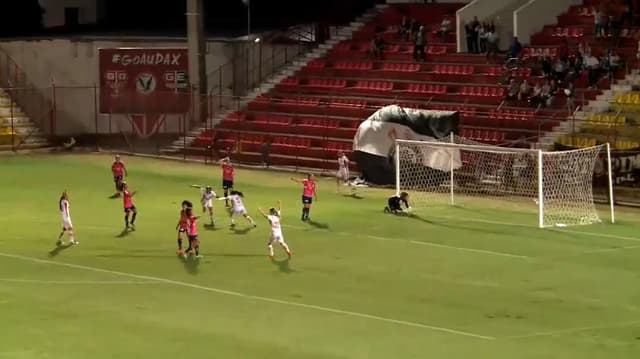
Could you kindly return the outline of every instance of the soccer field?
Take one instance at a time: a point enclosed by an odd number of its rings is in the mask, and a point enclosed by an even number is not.
[[[128,180],[138,210],[137,231],[123,235],[122,200],[107,198],[114,193],[110,170],[111,156],[102,155],[0,156],[0,197],[2,201],[0,248],[0,358],[237,358],[489,358],[493,359],[536,358],[640,358],[640,211],[618,208],[618,223],[543,230],[536,228],[536,214],[509,210],[511,205],[477,200],[464,207],[437,206],[420,211],[418,217],[397,217],[381,212],[392,190],[363,189],[361,199],[336,194],[334,179],[319,179],[318,201],[314,203],[309,224],[300,221],[300,186],[290,181],[291,174],[236,169],[236,188],[245,193],[245,204],[259,226],[252,230],[240,219],[232,231],[221,201],[217,203],[217,229],[199,228],[203,259],[186,261],[175,255],[179,203],[186,198],[198,204],[199,192],[190,184],[210,184],[220,193],[220,169],[216,167],[139,158],[124,158],[130,173]],[[258,205],[267,208],[282,199],[284,234],[295,256],[290,261],[278,247],[274,263],[267,258],[268,223],[257,212]],[[61,226],[57,202],[62,189],[68,189],[78,246],[56,250],[55,242]]]

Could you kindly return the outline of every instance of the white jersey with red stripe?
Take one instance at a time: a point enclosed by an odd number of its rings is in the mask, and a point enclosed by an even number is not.
[[[271,227],[271,238],[273,239],[277,239],[284,240],[281,226],[280,217],[276,215],[268,215],[267,218],[270,223]]]
[[[61,199],[59,203],[60,210],[64,229],[68,229],[72,228],[72,224],[70,214],[69,201],[66,199]]]

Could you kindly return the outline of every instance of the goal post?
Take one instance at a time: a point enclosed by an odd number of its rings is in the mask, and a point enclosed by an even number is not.
[[[601,222],[593,198],[593,179],[595,166],[600,157],[607,159],[607,168],[611,222],[614,222],[614,213],[610,153],[609,144],[567,151],[546,151],[534,149],[508,148],[481,144],[453,135],[439,140],[427,141],[395,140],[396,193],[406,191],[411,195],[414,208],[426,207],[437,204],[476,207],[486,206],[526,213],[538,212],[537,223],[538,227],[565,226]]]

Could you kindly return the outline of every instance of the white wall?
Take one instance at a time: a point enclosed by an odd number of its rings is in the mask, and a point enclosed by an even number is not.
[[[45,28],[61,26],[65,25],[65,8],[79,8],[79,24],[89,24],[96,23],[98,15],[97,4],[97,0],[39,0],[41,6],[45,12],[43,16],[43,24]]]
[[[514,32],[519,38],[522,43],[529,44],[531,35],[541,30],[543,26],[553,24],[557,22],[557,16],[563,13],[572,5],[577,5],[583,2],[580,0],[530,0],[514,12],[513,22]]]
[[[509,46],[514,35],[513,22],[513,12],[528,0],[475,0],[457,11],[456,17],[457,35],[457,52],[466,52],[466,34],[464,28],[465,23],[472,20],[476,15],[481,22],[493,20],[496,27],[497,34],[499,38],[499,49],[505,49]],[[555,1],[553,0],[540,0],[543,1]]]

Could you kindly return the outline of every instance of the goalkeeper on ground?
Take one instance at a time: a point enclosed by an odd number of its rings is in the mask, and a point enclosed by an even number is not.
[[[394,195],[388,199],[388,203],[384,210],[387,213],[399,214],[400,213],[407,213],[411,211],[411,208],[409,204],[409,194],[406,192],[402,192],[398,195]],[[401,207],[404,203],[404,209]]]

